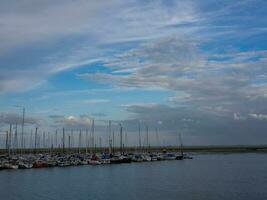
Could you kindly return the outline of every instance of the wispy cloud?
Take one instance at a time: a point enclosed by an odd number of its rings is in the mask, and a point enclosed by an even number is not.
[[[262,132],[267,111],[267,75],[266,26],[266,0],[222,1],[199,1],[195,0],[183,1],[138,1],[134,0],[126,1],[119,0],[105,1],[49,1],[43,2],[25,1],[19,2],[9,1],[0,3],[0,93],[34,91],[43,93],[36,98],[24,97],[41,106],[45,103],[50,106],[61,96],[73,105],[78,104],[85,107],[91,106],[96,116],[104,111],[94,108],[106,104],[124,104],[124,106],[112,106],[112,112],[124,117],[128,115],[135,123],[139,119],[150,121],[150,125],[160,120],[168,131],[175,130],[179,128],[190,129],[188,123],[192,123],[192,132],[197,130],[214,132],[224,126],[230,131],[239,123],[245,123],[244,128],[259,122]],[[82,126],[89,122],[89,118],[77,116],[77,111],[67,105],[68,115],[49,119],[61,125]],[[156,95],[144,100],[143,92],[148,90],[159,91],[170,91],[171,95],[165,95],[160,103],[156,100],[160,98]],[[121,102],[114,102],[114,96],[122,95],[122,91],[133,92]],[[141,102],[156,102],[151,104]],[[181,125],[177,126],[177,120]]]
[[[14,113],[0,113],[0,124],[22,124],[22,116]],[[35,117],[26,116],[24,120],[25,124],[37,125],[40,124],[40,119],[39,119]]]
[[[87,104],[92,104],[107,103],[111,101],[108,99],[88,99],[86,100],[82,100],[82,103]]]
[[[154,45],[160,45],[160,43],[148,43],[148,41],[167,37],[171,44],[173,36],[180,39],[179,47],[172,46],[163,58],[163,52],[157,52],[161,54],[160,58],[166,60],[171,52],[175,55],[175,48],[184,48],[185,53],[194,49],[191,41],[187,46],[188,41],[182,38],[193,38],[197,40],[209,40],[224,35],[225,40],[230,37],[240,37],[240,24],[228,24],[227,19],[238,17],[242,9],[249,9],[254,3],[248,0],[240,2],[223,2],[221,7],[211,2],[201,3],[197,1],[181,1],[169,3],[162,1],[156,1],[142,2],[133,0],[127,1],[114,0],[109,2],[81,1],[77,2],[69,1],[47,1],[43,3],[35,3],[30,1],[17,3],[11,2],[1,2],[1,11],[0,20],[1,25],[0,36],[1,68],[0,91],[17,91],[34,88],[38,85],[43,84],[48,77],[56,73],[86,65],[99,61],[106,61],[106,56],[121,51],[111,46],[117,43],[133,42]],[[127,60],[124,55],[124,59],[119,62],[129,67],[116,71],[118,72],[134,70],[133,62],[127,64]],[[257,34],[260,29],[265,30],[261,23],[254,28],[258,29],[253,32],[246,31],[249,35]],[[114,65],[119,60],[115,59],[112,63],[110,59],[106,65]],[[243,18],[253,18],[258,17],[244,14]],[[196,57],[187,57],[188,61],[195,61]],[[163,39],[163,44],[168,50],[168,44]],[[139,52],[150,48],[139,48]],[[188,65],[180,69],[187,71]],[[176,55],[178,60],[182,55],[181,53]],[[128,50],[127,54],[137,52]],[[153,60],[158,58],[155,52]],[[170,71],[171,66],[164,65]],[[229,36],[229,25],[232,31]],[[150,70],[151,66],[142,70]],[[256,2],[263,4],[264,0]],[[144,52],[146,56],[150,52]],[[156,50],[155,46],[150,49]],[[173,62],[175,57],[171,56]],[[199,54],[191,54],[196,56]]]

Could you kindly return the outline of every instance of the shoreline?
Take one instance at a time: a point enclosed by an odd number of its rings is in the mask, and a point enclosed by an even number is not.
[[[183,152],[191,152],[224,153],[235,153],[259,152],[263,153],[266,152],[267,154],[267,145],[256,145],[254,146],[246,145],[238,146],[183,146]],[[74,147],[72,148],[41,148],[35,149],[31,148],[21,149],[12,149],[10,150],[11,154],[16,154],[21,153],[25,154],[40,153],[76,153],[74,152],[81,153],[95,153],[108,152],[108,147],[98,148],[89,148],[81,147],[83,148]],[[163,147],[151,147],[145,148],[127,147],[123,149],[123,152],[127,153],[134,152],[160,152],[164,150],[174,152],[180,152],[182,148],[178,147],[170,146],[165,146]],[[0,149],[0,155],[4,155],[8,153],[9,152],[5,149]],[[113,152],[116,153],[120,152],[121,149],[118,147],[114,148],[113,147]]]

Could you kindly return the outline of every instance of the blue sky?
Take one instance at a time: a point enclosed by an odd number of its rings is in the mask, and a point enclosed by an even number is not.
[[[28,119],[27,126],[29,130],[37,125],[46,131],[56,127],[87,126],[92,118],[99,120],[111,120],[124,123],[129,132],[135,133],[137,120],[153,128],[161,126],[161,132],[167,136],[182,132],[188,144],[252,144],[267,143],[266,131],[267,125],[267,69],[267,35],[267,3],[263,0],[222,1],[212,0],[202,1],[198,0],[178,1],[140,1],[134,0],[124,1],[118,0],[108,1],[14,1],[0,1],[0,115],[1,131],[5,130],[8,123],[15,123],[20,120],[21,109],[13,105],[25,106]]]

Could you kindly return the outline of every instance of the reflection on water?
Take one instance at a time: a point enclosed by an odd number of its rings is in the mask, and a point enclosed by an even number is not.
[[[53,200],[71,200],[75,199],[84,200],[95,199],[93,200],[110,199],[125,200],[140,199],[149,200],[176,199],[186,200],[196,199],[200,200],[217,199],[236,199],[249,200],[253,199],[262,200],[267,200],[267,154],[259,154],[246,153],[242,154],[196,154],[193,160],[153,162],[116,165],[98,166],[85,166],[62,168],[51,168],[23,170],[6,170],[0,171],[0,199],[11,200],[26,200],[30,199]]]

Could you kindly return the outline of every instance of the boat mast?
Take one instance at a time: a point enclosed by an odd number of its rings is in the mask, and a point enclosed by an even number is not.
[[[71,137],[72,136],[68,135],[68,150],[70,153],[71,145]]]
[[[36,126],[35,135],[35,140],[34,149],[34,153],[36,153],[37,149],[37,136],[38,128]]]
[[[63,154],[65,151],[65,130],[63,126],[63,133],[62,146]]]
[[[112,152],[112,145],[111,132],[111,120],[109,120],[109,154],[113,153]]]
[[[101,154],[102,143],[102,139],[100,135],[99,138],[99,148]]]
[[[14,150],[16,151],[18,147],[18,143],[17,132],[17,124],[16,122],[15,128],[15,132],[14,145]]]
[[[149,147],[149,143],[148,130],[148,126],[146,126],[146,142],[147,152]]]
[[[22,150],[24,145],[24,129],[25,115],[25,107],[23,107],[23,111],[22,122],[22,131],[21,144],[21,152],[22,154]]]
[[[94,119],[92,119],[92,147],[95,147],[96,150],[96,147],[94,139]]]
[[[125,146],[127,149],[128,143],[128,136],[126,131],[125,136]]]
[[[10,152],[9,151],[9,133],[10,132],[6,131],[6,153]]]
[[[71,145],[72,149],[74,146],[74,142],[73,129],[71,129]]]
[[[123,153],[123,149],[122,140],[122,125],[120,124],[119,123],[120,127],[120,149],[121,155]]]
[[[55,139],[55,148],[58,148],[57,139],[57,130],[56,128]]]
[[[180,152],[183,157],[183,145],[182,140],[181,133],[179,134],[180,144]]]
[[[43,130],[43,148],[45,148],[45,132]]]
[[[8,154],[10,157],[11,148],[11,144],[12,140],[11,142],[12,138],[12,124],[10,124],[9,137],[9,141],[8,148],[9,146],[8,150]]]
[[[30,148],[32,148],[33,147],[32,142],[32,138],[33,130],[31,128],[30,139]]]
[[[86,130],[86,154],[88,154],[88,147],[89,143],[88,140],[88,127]]]
[[[114,153],[115,143],[115,137],[114,133],[115,134],[113,129],[112,136],[112,147],[113,151],[112,149],[113,152],[111,153]]]
[[[159,137],[158,128],[156,128],[156,134],[157,146],[159,147],[160,146],[159,143]]]
[[[139,121],[138,125],[139,139],[139,150],[141,150],[141,144],[142,146],[141,142],[142,144],[141,139],[141,130],[140,123]]]
[[[81,140],[82,130],[80,129],[79,134],[79,138],[78,151],[79,155],[81,152],[80,147],[81,149]]]

